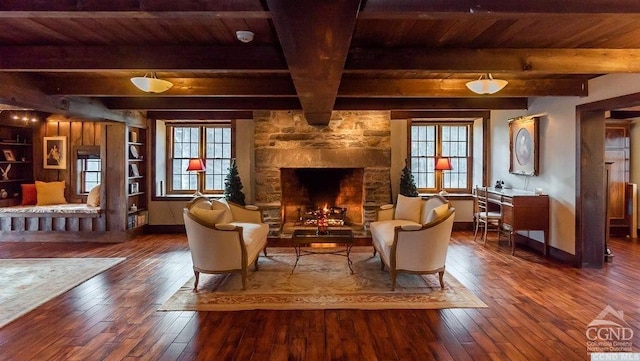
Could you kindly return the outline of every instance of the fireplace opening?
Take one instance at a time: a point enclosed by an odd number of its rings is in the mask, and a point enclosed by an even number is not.
[[[315,225],[320,215],[327,220],[330,226],[338,226],[342,225],[359,226],[363,224],[364,174],[364,168],[281,168],[282,214],[283,223],[293,223],[297,225]]]

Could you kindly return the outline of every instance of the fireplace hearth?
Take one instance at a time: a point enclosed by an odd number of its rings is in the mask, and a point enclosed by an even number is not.
[[[297,225],[310,226],[318,226],[318,219],[322,219],[329,226],[356,225],[363,225],[364,173],[364,168],[280,168],[282,199],[282,216],[283,224],[290,222]]]

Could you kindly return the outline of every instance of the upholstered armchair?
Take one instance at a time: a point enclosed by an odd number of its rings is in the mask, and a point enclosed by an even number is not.
[[[371,223],[372,242],[374,247],[374,255],[379,252],[383,271],[386,264],[390,272],[392,283],[392,290],[395,290],[397,274],[401,272],[416,274],[429,274],[438,273],[441,287],[445,287],[443,279],[446,258],[456,210],[447,203],[443,203],[431,209],[423,224],[411,220],[401,219],[384,219],[385,215],[389,216],[389,211],[382,209],[383,219]],[[433,203],[441,203],[443,199],[439,198]]]
[[[200,273],[216,274],[237,272],[242,274],[242,289],[246,289],[248,268],[252,263],[258,271],[258,258],[261,250],[266,255],[267,235],[270,227],[262,221],[262,212],[255,207],[249,206],[244,207],[222,200],[210,200],[204,197],[198,197],[187,204],[183,211],[185,225],[189,247],[191,253],[195,277],[194,291],[197,291]]]

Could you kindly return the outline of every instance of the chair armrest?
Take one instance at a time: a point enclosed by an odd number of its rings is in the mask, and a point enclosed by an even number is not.
[[[395,207],[391,204],[386,204],[380,206],[377,211],[376,217],[376,221],[380,221],[393,220],[394,218],[395,211]]]
[[[257,207],[252,205],[242,206],[234,203],[228,202],[233,218],[234,222],[255,223],[263,223],[263,214],[261,210]]]

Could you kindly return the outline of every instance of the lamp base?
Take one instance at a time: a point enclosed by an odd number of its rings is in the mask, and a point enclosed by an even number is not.
[[[193,198],[201,197],[205,195],[199,191],[197,191],[193,194]]]

